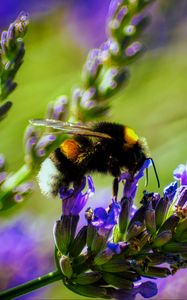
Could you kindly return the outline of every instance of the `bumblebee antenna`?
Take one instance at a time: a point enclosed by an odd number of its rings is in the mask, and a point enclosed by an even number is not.
[[[160,183],[158,175],[154,161],[152,158],[147,158],[150,160],[151,160],[154,171],[156,178],[158,186],[159,189],[160,187]],[[147,178],[148,172],[147,170],[147,172],[146,179],[149,179]]]

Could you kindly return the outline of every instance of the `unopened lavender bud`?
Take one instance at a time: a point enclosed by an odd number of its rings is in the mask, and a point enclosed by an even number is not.
[[[136,28],[136,35],[138,34],[142,34],[141,33],[147,26],[150,22],[150,17],[148,15],[144,16],[141,14],[137,15],[135,15],[132,20],[131,24]]]
[[[8,53],[7,40],[7,31],[3,31],[1,35],[1,42],[2,54],[6,55]]]
[[[154,240],[153,243],[153,247],[157,248],[161,247],[172,239],[172,232],[170,230],[167,230],[160,232]]]
[[[109,261],[104,264],[100,265],[99,267],[102,271],[115,273],[122,272],[126,271],[131,265],[131,262],[128,260],[124,260],[120,257],[116,256],[113,256]]]
[[[52,119],[64,121],[66,120],[67,113],[68,107],[68,98],[65,96],[61,96],[54,102],[49,103],[48,107],[47,116],[48,119]]]
[[[131,219],[129,224],[128,227],[129,229],[135,222],[139,222],[143,224],[145,219],[145,214],[146,208],[143,206],[142,206],[137,210],[136,211]]]
[[[147,276],[155,278],[164,278],[171,274],[170,270],[168,268],[160,267],[151,266],[145,271],[147,272],[144,272],[140,273],[144,276]]]
[[[160,253],[162,252],[156,252],[156,251],[152,253],[149,253],[148,257],[150,260],[151,265],[158,265],[164,263],[166,260],[166,254]]]
[[[5,119],[5,117],[7,113],[11,107],[12,106],[12,102],[10,101],[8,101],[4,103],[0,106],[0,122],[4,117]],[[1,73],[1,69],[0,67],[0,71]]]
[[[78,284],[82,285],[86,285],[94,283],[98,281],[102,276],[98,271],[91,271],[83,273],[82,273],[76,276],[76,279],[75,277],[74,282],[76,282]]]
[[[2,154],[0,154],[0,170],[4,169],[5,163],[5,156]]]
[[[68,216],[63,216],[61,220],[56,221],[56,222],[54,225],[53,232],[55,244],[58,250],[63,254],[67,254],[70,243],[71,224],[71,218]]]
[[[129,219],[130,215],[130,211],[132,203],[131,203],[130,199],[127,199],[126,197],[121,200],[121,208],[119,218],[119,227],[120,233],[124,234],[126,232],[127,226]]]
[[[159,233],[166,230],[171,230],[169,231],[174,232],[175,228],[176,228],[178,223],[180,219],[180,217],[178,215],[174,214],[172,215],[167,219],[166,220],[162,225],[160,229],[159,228]]]
[[[87,230],[87,226],[83,226],[78,233],[74,240],[72,241],[71,246],[69,251],[69,255],[73,257],[77,257],[81,252],[85,246],[86,244]]]
[[[5,90],[5,95],[6,95],[10,93],[16,88],[17,84],[14,82],[9,78],[8,78],[5,82],[3,86],[3,87]],[[7,63],[7,68],[9,68],[9,65],[11,69],[11,66],[8,64],[10,63]]]
[[[106,238],[103,236],[96,233],[94,236],[91,246],[91,251],[95,254],[96,254],[103,250],[106,244]]]
[[[106,272],[106,273],[104,272],[102,277],[103,277],[104,280],[110,285],[112,285],[118,288],[131,289],[132,289],[134,285],[133,286],[133,282],[124,278],[120,276],[117,275],[119,274],[113,274]]]
[[[114,253],[111,249],[107,248],[106,247],[103,251],[99,252],[100,253],[96,256],[95,256],[94,260],[94,264],[97,265],[102,265],[106,263],[108,261],[113,257]]]
[[[84,83],[88,86],[92,85],[96,79],[101,69],[102,65],[102,54],[100,49],[93,49],[89,52],[88,57],[86,63],[83,69],[83,79]]]
[[[140,55],[144,50],[144,49],[143,45],[139,42],[134,42],[126,48],[124,53],[124,57],[125,61],[127,64],[130,63]]]
[[[111,38],[106,41],[106,42],[102,44],[101,48],[102,52],[102,59],[105,63],[111,56],[114,57],[118,57],[120,51],[120,47],[117,41]]]
[[[16,187],[13,191],[14,199],[18,202],[23,201],[24,197],[31,193],[34,189],[34,186],[32,182],[26,182],[24,183],[23,183],[17,186]]]
[[[183,242],[181,241],[186,241],[187,225],[187,218],[185,218],[179,222],[176,228],[175,235],[174,233],[174,238],[178,241]]]
[[[181,207],[185,206],[187,202],[187,188],[186,186],[184,187],[180,187],[178,192],[177,195],[178,202],[177,203],[178,206]]]
[[[96,95],[96,88],[92,87],[89,88],[89,89],[84,92],[82,96],[81,101],[80,103],[83,108],[89,108],[91,104],[92,107],[92,103]]]
[[[120,8],[124,1],[125,0],[112,0],[110,3],[108,15],[108,18],[109,20],[114,18],[114,17]]]
[[[73,273],[72,265],[69,257],[64,255],[62,255],[62,257],[60,259],[59,264],[63,274],[68,278],[70,279],[72,277]]]
[[[50,134],[48,135],[42,136],[37,143],[35,147],[36,153],[38,157],[41,157],[45,155],[46,153],[46,151],[49,147],[56,139],[56,137],[54,135]]]
[[[136,33],[136,29],[135,26],[131,25],[128,25],[123,28],[123,33],[124,35],[130,37],[128,36],[132,36]]]
[[[180,234],[178,233],[175,235],[174,236],[175,240],[179,242],[186,243],[187,241],[187,229],[185,230],[181,233]]]
[[[128,241],[133,238],[137,236],[145,229],[145,225],[140,222],[137,221],[133,224],[131,224],[133,225],[129,227],[127,233],[126,237],[127,241]]]
[[[119,36],[118,29],[121,29],[122,25],[123,22],[124,24],[124,20],[128,13],[128,7],[124,5],[123,7],[122,5],[115,15],[115,17],[109,22],[108,27],[111,33],[114,37],[118,39],[120,38]]]
[[[142,249],[150,239],[150,233],[146,230],[144,230],[140,235],[138,238],[139,240],[139,245],[140,249]]]
[[[13,197],[14,201],[18,203],[23,201],[23,196],[20,194],[15,194]]]
[[[167,253],[172,252],[170,253],[175,253],[186,254],[187,252],[187,241],[186,243],[174,242],[172,241],[168,243],[163,246],[162,249]]]
[[[2,184],[5,180],[7,177],[7,172],[3,172],[5,171],[1,172],[0,173],[0,184]]]
[[[29,15],[27,13],[23,12],[21,12],[15,22],[14,21],[15,26],[16,36],[19,37],[23,37],[25,34],[27,30],[29,22]]]
[[[167,214],[168,209],[170,205],[170,202],[168,198],[161,198],[157,204],[155,210],[156,223],[156,227],[159,228],[165,220],[165,218]]]
[[[71,284],[69,281],[66,285],[70,290],[78,294],[86,297],[97,298],[108,298],[107,293],[107,289],[103,287],[97,287],[97,286],[93,284],[94,285],[88,284],[90,285]]]
[[[79,103],[82,97],[83,91],[83,90],[79,88],[75,88],[73,91],[72,97],[72,101],[75,102],[76,105],[78,101]]]
[[[154,234],[154,233],[156,230],[155,212],[155,210],[151,208],[148,208],[145,212],[145,223],[148,231],[152,234]]]
[[[121,87],[122,84],[126,81],[128,77],[128,73],[127,69],[123,68],[111,67],[113,68],[108,69],[103,76],[102,80],[98,87],[98,90],[99,96],[104,97],[108,97],[112,95],[117,89]]]
[[[8,49],[9,55],[11,55],[11,50],[12,52],[15,48],[16,46],[15,42],[16,44],[16,37],[15,26],[13,22],[12,24],[10,24],[9,28],[8,28],[6,40]]]

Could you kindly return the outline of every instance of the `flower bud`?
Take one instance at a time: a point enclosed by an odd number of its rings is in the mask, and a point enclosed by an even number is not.
[[[92,284],[87,285],[73,284],[69,282],[67,283],[66,284],[67,288],[68,288],[72,291],[78,294],[86,297],[97,298],[108,298],[107,295],[107,289],[103,287],[98,287],[95,285],[90,285]]]
[[[87,230],[87,237],[86,242],[89,249],[91,249],[92,243],[92,242],[94,238],[97,233],[96,228],[90,224],[89,223]]]
[[[172,241],[168,243],[162,247],[163,250],[168,253],[168,252],[177,253],[186,254],[187,252],[187,243],[173,242]]]
[[[137,41],[135,42],[134,42],[126,48],[124,52],[124,57],[122,58],[126,60],[125,61],[128,65],[128,63],[132,63],[132,61],[133,61],[143,53],[144,49],[143,45],[139,42]]]
[[[94,236],[91,246],[91,251],[95,254],[96,254],[103,250],[106,244],[106,238],[103,236],[96,233]]]
[[[126,231],[129,218],[130,214],[131,204],[132,204],[130,200],[131,199],[123,198],[121,201],[121,208],[119,218],[119,229],[120,233],[124,234]]]
[[[115,274],[104,272],[103,272],[102,276],[105,281],[110,285],[112,285],[118,288],[131,289],[132,289],[134,285],[133,286],[133,282],[122,277],[115,273]]]
[[[176,228],[176,230],[174,236],[175,239],[180,242],[187,242],[187,218],[185,218],[179,222]]]
[[[145,212],[145,223],[148,231],[152,234],[154,234],[156,230],[155,212],[155,210],[151,208],[148,208]]]
[[[162,225],[160,229],[159,228],[159,233],[163,231],[167,231],[168,230],[172,232],[174,231],[180,219],[180,217],[175,214],[172,215],[167,219],[166,220]]]
[[[75,216],[69,216],[63,215],[65,216],[62,216],[61,220],[56,221],[56,222],[53,229],[54,238],[55,244],[58,250],[63,254],[67,254],[69,249],[70,244],[73,238],[72,233],[72,218]],[[73,231],[75,230],[74,228]]]
[[[107,248],[105,249],[96,256],[95,256],[94,260],[94,264],[96,265],[100,265],[104,264],[111,259],[114,254],[114,253],[111,249]]]
[[[73,273],[73,271],[70,259],[68,256],[62,255],[62,257],[60,259],[59,264],[62,272],[67,278],[71,278]]]
[[[127,271],[130,266],[131,268],[131,261],[123,259],[123,258],[118,255],[119,256],[113,256],[111,260],[104,264],[99,266],[99,269],[106,272],[122,272]]]
[[[50,103],[49,102],[47,113],[47,117],[48,119],[52,119],[64,121],[66,120],[68,105],[68,98],[65,96],[63,95],[59,97],[58,98],[57,100]]]
[[[86,272],[78,274],[74,280],[77,284],[86,285],[94,283],[98,281],[102,276],[98,271],[88,271],[90,272]]]
[[[137,236],[143,231],[145,227],[144,224],[140,223],[142,222],[137,221],[129,227],[127,233],[126,237],[127,241],[128,241],[133,238]]]
[[[96,79],[97,78],[102,66],[102,54],[100,49],[93,49],[89,52],[88,57],[86,63],[83,69],[83,81],[85,82],[86,86],[90,86],[93,85],[93,84]]]
[[[151,266],[145,271],[147,272],[141,272],[141,275],[155,278],[164,278],[171,274],[170,270],[168,268],[160,267]]]
[[[98,93],[100,97],[106,97],[106,98],[112,95],[118,89],[119,89],[124,82],[127,81],[128,76],[128,72],[127,69],[123,68],[119,68],[113,67],[106,70],[98,87]]]
[[[169,241],[171,240],[172,236],[172,234],[170,230],[166,230],[161,232],[160,232],[154,240],[153,243],[153,247],[159,248],[160,247],[161,247]]]
[[[161,198],[157,204],[155,210],[156,223],[156,227],[159,228],[161,226],[165,219],[168,209],[170,205],[170,202],[168,198]]]
[[[75,257],[79,255],[85,246],[86,244],[87,230],[87,226],[83,226],[79,232],[78,233],[74,240],[73,240],[69,251],[69,255],[73,257]]]

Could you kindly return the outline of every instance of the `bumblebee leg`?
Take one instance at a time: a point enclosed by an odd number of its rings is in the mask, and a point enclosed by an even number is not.
[[[115,200],[116,201],[117,201],[118,191],[119,186],[118,177],[115,177],[113,181],[113,196]]]

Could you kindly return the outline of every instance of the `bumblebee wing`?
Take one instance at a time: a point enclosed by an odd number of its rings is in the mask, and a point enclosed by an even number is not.
[[[90,123],[90,125],[79,124],[67,122],[57,121],[59,120],[45,119],[34,119],[30,120],[30,123],[35,126],[40,126],[49,127],[57,130],[62,131],[65,133],[75,135],[80,135],[94,137],[99,138],[104,138],[109,139],[113,138],[109,135],[104,133],[93,131],[93,130]]]

